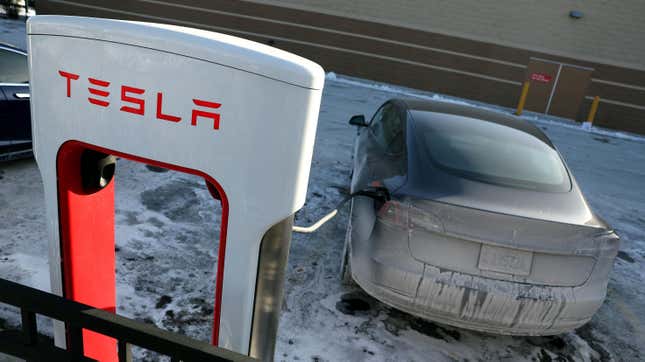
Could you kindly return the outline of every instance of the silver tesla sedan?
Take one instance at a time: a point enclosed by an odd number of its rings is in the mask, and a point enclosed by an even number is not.
[[[355,197],[352,201],[342,269],[343,279],[355,282],[368,293],[382,302],[414,315],[450,325],[486,332],[519,335],[550,335],[572,330],[589,321],[605,299],[609,274],[619,247],[619,239],[610,226],[592,212],[566,164],[552,143],[539,128],[514,116],[468,106],[438,102],[393,99],[382,105],[369,122],[362,116],[353,116],[349,123],[359,127],[355,148],[351,192],[366,195]]]

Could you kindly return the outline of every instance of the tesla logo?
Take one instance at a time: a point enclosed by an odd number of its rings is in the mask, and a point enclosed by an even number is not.
[[[145,89],[124,85],[120,85],[120,98],[121,102],[119,110],[125,112],[143,116],[146,112]],[[194,107],[191,112],[191,125],[196,126],[199,118],[210,119],[213,123],[213,130],[219,130],[220,114],[212,111],[220,108],[221,104],[214,102],[198,99],[192,99]],[[89,86],[88,91],[89,95],[87,99],[89,103],[101,107],[107,107],[111,105],[108,97],[111,93],[110,88],[111,82],[96,78],[88,77]],[[163,102],[164,94],[161,92],[157,92],[155,114],[157,119],[176,123],[181,121],[182,117],[163,112]],[[71,88],[72,82],[80,79],[79,75],[59,70],[59,75],[66,80],[66,97],[72,97]]]
[[[552,80],[552,76],[544,73],[531,73],[531,77],[530,75],[531,80],[544,83],[548,83]]]

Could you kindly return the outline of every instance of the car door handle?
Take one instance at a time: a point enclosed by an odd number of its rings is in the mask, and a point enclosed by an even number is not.
[[[19,99],[30,99],[30,93],[14,93],[14,96]]]

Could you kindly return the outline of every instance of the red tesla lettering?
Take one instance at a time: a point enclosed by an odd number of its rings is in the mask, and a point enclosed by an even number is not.
[[[75,80],[79,79],[79,75],[66,72],[59,70],[59,74],[63,77],[66,78],[66,83],[67,97],[71,97],[71,80]]]
[[[181,121],[181,117],[174,116],[162,113],[162,109],[163,95],[160,91],[157,94],[157,100],[156,115],[157,119],[160,119],[169,121],[173,122],[177,122]]]
[[[119,109],[122,111],[136,114],[140,115],[144,115],[145,111],[145,103],[144,99],[139,98],[135,98],[127,95],[127,93],[132,93],[142,95],[140,94],[144,94],[145,90],[139,88],[131,87],[123,85],[121,88],[121,97],[122,101],[127,102],[138,105],[138,107],[123,106]]]
[[[96,88],[88,87],[89,92],[93,95],[99,96],[101,97],[105,97],[109,96],[110,92]],[[110,82],[105,81],[93,78],[88,78],[89,82],[93,85],[103,87],[108,87],[110,84]],[[110,103],[104,100],[96,99],[97,98],[88,97],[88,101],[93,104],[98,105],[103,107],[107,107]]]
[[[145,97],[146,89],[129,86],[120,84],[121,89],[120,96],[122,103],[119,111],[145,116]],[[215,111],[223,105],[221,103],[192,98],[193,103],[196,107],[191,110],[191,125],[196,126],[200,117],[213,122],[213,130],[219,130],[220,124],[221,114]],[[109,88],[111,82],[95,78],[87,77],[90,84],[88,88],[89,95],[88,100],[91,104],[103,107],[110,107],[109,97],[111,93]],[[163,113],[163,92],[157,92],[156,115],[157,119],[173,122],[180,122],[182,117]],[[59,75],[66,79],[66,91],[67,97],[71,97],[71,81],[79,79],[79,75],[59,70]]]
[[[549,83],[551,81],[552,77],[551,75],[542,73],[532,73],[530,79],[536,81],[545,83]]]
[[[195,109],[192,110],[191,125],[193,126],[197,126],[197,118],[200,117],[208,118],[213,120],[213,129],[215,130],[219,129],[220,115],[221,114]],[[221,105],[220,103],[210,102],[202,100],[197,99],[193,99],[194,104],[198,106],[210,108],[215,109],[219,108]]]

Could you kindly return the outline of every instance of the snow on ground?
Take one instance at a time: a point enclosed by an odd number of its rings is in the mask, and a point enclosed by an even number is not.
[[[619,138],[609,134],[585,131],[574,124],[529,114],[529,119],[537,122],[560,149],[593,207],[617,229],[623,241],[609,287],[608,299],[590,323],[574,332],[554,337],[513,337],[488,335],[440,325],[412,317],[382,304],[355,288],[342,286],[337,276],[347,219],[346,209],[314,235],[294,234],[287,273],[286,290],[277,343],[276,361],[380,361],[505,360],[640,360],[645,352],[645,293],[642,287],[645,275],[645,195],[642,191],[645,174],[645,140],[637,136]],[[219,209],[199,178],[120,160],[117,169],[116,213],[118,313],[205,340],[209,338],[216,262]],[[306,206],[297,215],[296,224],[307,225],[323,215],[341,199],[349,181],[351,149],[355,131],[346,121],[355,114],[371,115],[382,102],[391,97],[414,94],[430,97],[453,98],[345,78],[327,80],[322,104]],[[47,251],[41,179],[33,159],[0,164],[0,276],[47,290]],[[19,321],[15,310],[2,309],[0,313],[0,324],[14,325]],[[155,360],[153,356],[139,352],[140,359]]]

